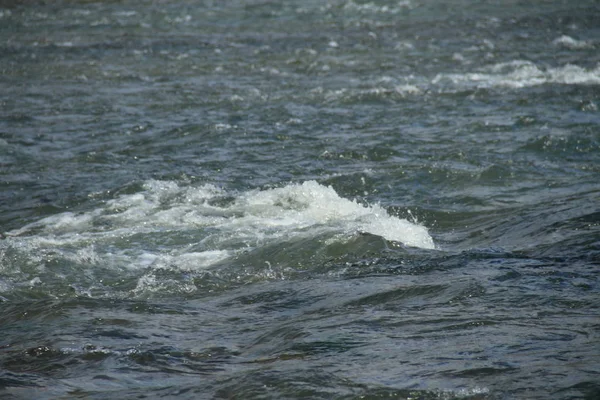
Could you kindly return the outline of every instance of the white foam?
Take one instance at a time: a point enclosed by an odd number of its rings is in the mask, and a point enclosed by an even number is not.
[[[71,212],[66,212],[64,213],[47,217],[37,222],[26,225],[19,229],[6,233],[10,236],[17,236],[30,231],[38,229],[44,231],[51,227],[51,231],[58,234],[62,231],[85,230],[90,228],[90,223],[92,218],[92,214],[83,214],[77,215]]]
[[[136,265],[143,267],[150,267],[153,269],[172,269],[174,268],[186,271],[200,270],[224,260],[232,256],[233,252],[222,250],[209,250],[201,252],[190,252],[179,254],[162,254],[144,253],[137,257],[135,261]]]
[[[553,41],[553,45],[564,47],[571,49],[580,49],[587,48],[592,46],[588,41],[578,40],[566,35],[563,35]]]
[[[531,62],[527,61],[516,60],[509,62],[496,64],[483,68],[476,72],[461,74],[439,74],[432,80],[432,84],[450,84],[454,86],[469,88],[473,87],[480,88],[506,87],[511,88],[522,88],[550,83],[569,84],[596,85],[600,84],[600,64],[593,69],[586,69],[576,65],[568,64],[564,66],[555,68],[542,68]]]
[[[148,273],[139,278],[136,286],[132,291],[133,294],[138,295],[147,295],[156,292],[163,292],[165,291],[183,293],[193,293],[198,289],[194,284],[189,282],[183,283],[168,279],[157,279],[155,275],[151,273]]]
[[[401,12],[406,9],[410,9],[414,7],[411,2],[407,0],[399,1],[394,4],[390,5],[378,5],[373,2],[369,2],[363,3],[362,2],[356,3],[351,0],[344,4],[343,9],[349,11],[353,11],[367,13],[383,13],[396,14]]]
[[[290,233],[299,234],[303,230],[310,227],[316,230],[342,231],[348,234],[353,234],[357,232],[366,232],[383,237],[388,240],[398,241],[412,246],[426,248],[433,248],[434,244],[425,227],[389,215],[380,205],[366,206],[339,196],[332,187],[323,186],[314,181],[309,181],[302,184],[294,184],[281,188],[262,191],[249,192],[239,198],[235,206],[245,213],[244,222],[250,225],[259,223],[269,227],[289,227]]]
[[[240,193],[229,193],[210,184],[198,187],[180,186],[176,182],[151,180],[145,183],[141,192],[122,196],[102,203],[95,209],[79,213],[68,212],[51,216],[8,233],[5,242],[30,254],[29,258],[42,269],[45,257],[59,257],[85,266],[109,265],[127,269],[136,268],[197,270],[214,265],[245,250],[268,245],[329,234],[333,237],[349,238],[361,232],[366,232],[411,246],[431,249],[435,246],[427,228],[390,215],[379,205],[366,206],[354,201],[340,197],[333,188],[312,181],[266,190],[256,190]]]

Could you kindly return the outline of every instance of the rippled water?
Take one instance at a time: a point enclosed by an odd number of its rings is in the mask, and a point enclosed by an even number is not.
[[[0,2],[0,397],[10,399],[216,398],[593,399],[600,397],[600,285],[600,8],[596,1],[353,1],[104,1]]]

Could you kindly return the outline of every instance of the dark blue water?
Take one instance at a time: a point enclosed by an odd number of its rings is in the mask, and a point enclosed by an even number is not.
[[[600,12],[597,1],[357,1],[64,1],[0,2],[0,398],[13,399],[216,398],[407,399],[598,399],[600,395]]]

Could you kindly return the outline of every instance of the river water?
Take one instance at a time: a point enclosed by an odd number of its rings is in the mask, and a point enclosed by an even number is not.
[[[3,1],[0,5],[0,395],[4,399],[225,398],[399,399],[598,399],[600,394],[600,9],[596,0],[567,1],[417,0],[388,1],[330,0],[276,1],[262,0]]]

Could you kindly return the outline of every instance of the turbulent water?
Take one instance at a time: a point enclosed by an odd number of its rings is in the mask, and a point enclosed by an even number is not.
[[[0,397],[4,399],[227,398],[402,399],[600,399],[600,6],[596,0],[494,1],[490,0],[316,1],[212,0],[116,1],[0,1]]]

